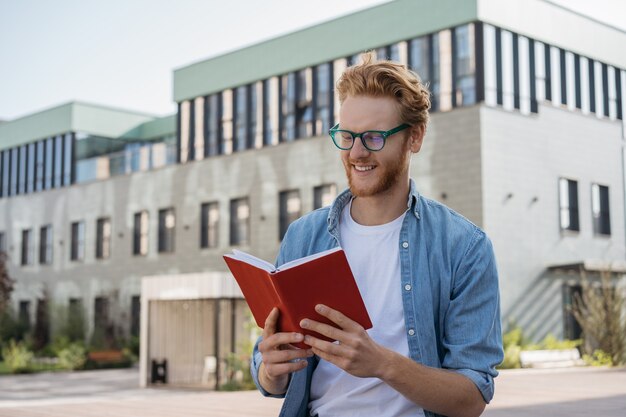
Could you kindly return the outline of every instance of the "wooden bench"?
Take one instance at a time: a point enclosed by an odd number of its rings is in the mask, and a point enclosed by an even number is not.
[[[100,363],[108,363],[119,362],[123,360],[124,358],[123,352],[119,350],[106,350],[102,351],[95,351],[89,352],[87,356],[89,360]]]
[[[531,350],[521,351],[520,356],[520,360],[522,368],[548,368],[567,367],[584,365],[584,362],[581,358],[578,349],[572,348],[574,349],[554,350]]]

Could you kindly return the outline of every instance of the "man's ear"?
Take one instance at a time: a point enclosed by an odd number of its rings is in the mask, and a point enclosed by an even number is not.
[[[410,127],[409,134],[410,149],[412,153],[418,153],[421,148],[425,134],[425,126],[423,123],[416,125]]]

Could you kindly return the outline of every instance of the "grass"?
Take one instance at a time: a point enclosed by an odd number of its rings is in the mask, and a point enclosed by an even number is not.
[[[51,372],[62,371],[67,370],[62,368],[56,364],[47,364],[36,363],[29,365],[28,370],[24,373],[47,372]],[[12,373],[4,361],[0,361],[0,375],[12,374]]]

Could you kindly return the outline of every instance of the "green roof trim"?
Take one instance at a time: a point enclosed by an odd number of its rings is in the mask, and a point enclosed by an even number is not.
[[[130,138],[148,140],[176,134],[176,130],[177,114],[167,116],[146,122],[132,129],[124,134],[121,138]]]
[[[82,132],[92,135],[116,138],[122,137],[131,130],[144,123],[156,120],[155,116],[97,105],[79,102],[71,102],[56,107],[38,112],[27,116],[0,124],[0,149],[6,149],[67,132]]]
[[[369,48],[383,46],[440,30],[477,20],[477,0],[396,0],[288,34],[251,46],[181,68],[174,71],[174,100],[178,102],[286,73],[357,53]]]

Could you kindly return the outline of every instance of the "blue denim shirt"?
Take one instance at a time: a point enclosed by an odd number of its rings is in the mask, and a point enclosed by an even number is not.
[[[405,323],[409,347],[409,357],[415,361],[430,367],[447,369],[468,377],[477,387],[488,404],[494,393],[494,378],[498,374],[495,368],[503,359],[497,270],[491,242],[482,230],[463,217],[444,205],[420,196],[411,180],[407,211],[401,228],[399,245],[401,272],[398,289],[402,294]],[[343,209],[353,196],[347,189],[335,199],[332,205],[310,213],[291,224],[283,240],[276,265],[339,246],[339,220]],[[309,358],[307,368],[291,375],[289,386],[284,399],[280,417],[307,416],[311,378],[319,358]],[[258,383],[258,370],[262,359],[256,341],[250,370],[262,395],[271,396]],[[434,413],[425,410],[426,417],[437,417]]]

